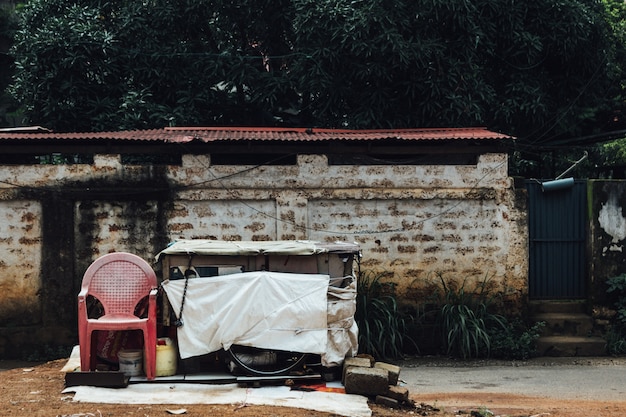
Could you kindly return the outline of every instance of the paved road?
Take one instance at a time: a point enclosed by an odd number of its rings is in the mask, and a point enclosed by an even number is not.
[[[423,358],[400,363],[401,369],[400,379],[404,381],[411,394],[450,393],[505,393],[532,396],[564,399],[626,401],[626,358],[536,358],[529,361],[517,362],[491,361],[472,361],[468,362],[458,361],[427,360]]]
[[[411,394],[458,393],[502,393],[551,398],[626,402],[626,358],[537,358],[527,361],[463,361],[421,357],[398,363],[401,367],[400,379],[405,382]],[[22,367],[30,367],[38,365],[32,362],[4,361],[0,360],[0,370]]]

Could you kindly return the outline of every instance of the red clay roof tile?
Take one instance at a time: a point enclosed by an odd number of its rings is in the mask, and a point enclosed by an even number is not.
[[[494,132],[481,127],[463,128],[427,128],[405,129],[352,130],[336,129],[302,128],[233,127],[175,127],[160,129],[101,132],[93,132],[47,133],[35,132],[23,133],[25,129],[13,131],[0,130],[0,140],[79,140],[83,141],[100,140],[161,141],[171,143],[183,143],[197,140],[205,142],[226,141],[292,141],[296,142],[337,140],[358,141],[365,141],[391,139],[406,141],[457,140],[492,140],[513,139],[510,135]]]

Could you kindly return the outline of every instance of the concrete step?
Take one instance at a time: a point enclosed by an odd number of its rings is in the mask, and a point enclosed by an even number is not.
[[[603,338],[595,337],[555,336],[543,336],[538,339],[536,343],[539,356],[567,357],[586,356],[606,356],[606,342]]]
[[[587,313],[587,302],[584,300],[534,300],[529,302],[529,313],[531,317],[537,314],[556,313]]]
[[[545,326],[541,332],[541,336],[577,336],[586,337],[593,333],[594,320],[589,316],[582,313],[540,313],[532,316],[532,322],[545,322]]]

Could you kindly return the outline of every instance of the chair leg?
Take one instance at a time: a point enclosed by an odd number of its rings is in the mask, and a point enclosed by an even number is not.
[[[92,333],[89,329],[85,329],[79,333],[79,347],[80,353],[81,371],[85,372],[95,370],[95,358],[92,358],[91,345]]]
[[[148,380],[152,380],[155,378],[156,370],[156,329],[152,330],[149,325],[148,328],[144,330],[144,344],[145,366],[146,369],[144,369],[146,376]]]

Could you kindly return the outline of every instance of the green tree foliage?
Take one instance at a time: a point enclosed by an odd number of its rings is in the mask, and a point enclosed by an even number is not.
[[[611,30],[614,41],[615,58],[612,63],[614,72],[618,74],[624,74],[626,59],[626,2],[619,0],[602,0],[606,8],[607,19],[611,27]],[[625,98],[626,84],[626,79],[622,76],[617,79],[619,83],[619,87],[621,94],[615,97],[619,104],[623,102]]]
[[[8,113],[15,110],[16,104],[9,94],[4,91],[11,81],[13,70],[13,59],[8,53],[13,37],[13,33],[17,28],[17,19],[14,12],[12,4],[4,3],[0,0],[0,127],[9,123],[8,118]]]
[[[626,131],[618,132],[610,138],[617,139],[599,144],[594,151],[598,155],[595,159],[595,165],[604,169],[603,176],[611,174],[623,178],[624,176],[624,168],[626,165]],[[621,0],[602,0],[607,9],[608,19],[611,26],[616,45],[615,49],[616,57],[613,62],[614,68],[614,72],[624,74],[626,59],[626,3]],[[626,79],[622,75],[615,84],[619,87],[619,93],[613,97],[615,103],[614,108],[619,110],[626,98]],[[611,170],[615,167],[622,171],[622,176]],[[616,113],[616,119],[620,119],[625,116]]]
[[[615,63],[617,47],[604,5],[594,0],[539,0],[531,2],[508,0],[357,0],[347,1],[325,0],[197,0],[165,1],[31,0],[21,13],[22,24],[15,41],[16,76],[12,91],[25,109],[31,121],[59,130],[87,130],[145,128],[179,125],[285,125],[361,128],[486,125],[522,137],[522,142],[535,146],[606,128],[613,120],[621,68]]]
[[[262,52],[268,34],[257,28],[259,19],[252,7],[234,7],[231,2],[182,1],[174,3],[162,0],[105,2],[93,1],[33,0],[24,8],[22,29],[17,34],[14,48],[17,68],[13,92],[25,108],[31,119],[58,130],[89,130],[163,127],[167,125],[230,124],[261,124],[261,120],[253,120],[260,110],[249,96],[264,77],[263,53],[275,53],[271,50]],[[278,49],[282,40],[277,38],[269,47]]]

